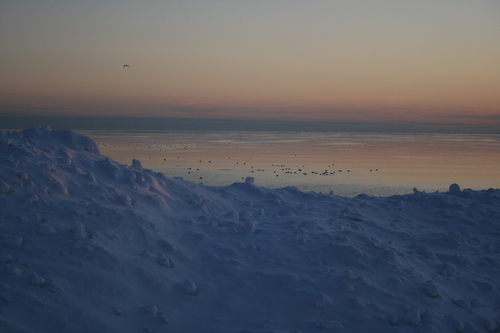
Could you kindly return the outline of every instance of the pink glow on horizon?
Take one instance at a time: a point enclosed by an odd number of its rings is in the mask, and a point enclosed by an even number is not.
[[[500,9],[499,1],[470,2],[465,0],[447,0],[431,4],[405,0],[380,4],[361,2],[304,2],[296,1],[199,3],[195,6],[191,2],[156,3],[147,1],[142,5],[126,0],[121,4],[108,3],[96,6],[83,2],[57,0],[49,4],[33,1],[4,3],[0,12],[1,41],[4,52],[0,53],[0,114],[94,115],[295,120],[356,121],[364,122],[391,121],[486,124],[500,123],[500,46],[497,35]]]

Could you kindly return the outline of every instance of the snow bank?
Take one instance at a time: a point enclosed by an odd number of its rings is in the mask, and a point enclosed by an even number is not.
[[[461,190],[455,183],[448,193],[425,193],[415,190],[414,194],[384,198],[361,195],[355,198],[300,192],[295,187],[272,190],[256,186],[259,180],[251,179],[225,187],[206,187],[144,169],[138,160],[128,167],[100,155],[98,145],[91,139],[72,132],[37,127],[20,132],[0,133],[0,332],[238,332],[500,332],[500,191],[492,189],[480,191]]]

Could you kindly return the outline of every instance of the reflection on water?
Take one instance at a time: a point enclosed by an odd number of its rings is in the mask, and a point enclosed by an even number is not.
[[[462,188],[483,189],[500,187],[500,135],[404,134],[332,133],[278,132],[153,131],[132,132],[128,131],[88,131],[83,133],[99,142],[103,154],[121,163],[130,164],[133,158],[141,160],[144,166],[172,177],[181,177],[193,182],[201,182],[207,185],[221,186],[241,181],[248,176],[254,177],[258,186],[276,188],[294,185],[303,191],[332,192],[339,195],[352,196],[362,193],[383,196],[411,193],[414,187],[422,191],[446,191],[451,183],[458,183]]]

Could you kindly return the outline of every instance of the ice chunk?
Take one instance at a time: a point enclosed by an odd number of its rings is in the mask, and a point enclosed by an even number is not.
[[[438,298],[439,296],[439,294],[436,286],[433,281],[427,281],[424,286],[424,294],[429,297],[432,298]]]
[[[326,308],[333,304],[333,302],[330,298],[330,297],[325,294],[318,294],[315,299],[314,306],[315,308],[322,309]]]
[[[253,235],[255,232],[256,228],[256,224],[254,220],[248,220],[245,222],[244,229],[245,233],[251,235]]]
[[[460,186],[458,184],[454,183],[449,186],[449,193],[454,193],[452,194],[459,193],[460,191]]]
[[[78,239],[82,240],[83,239],[87,239],[88,236],[84,225],[80,222],[76,221],[74,221],[72,225],[71,230],[75,235],[75,238]]]
[[[470,307],[470,303],[467,300],[463,299],[455,299],[454,298],[453,303],[462,308],[468,308]]]
[[[157,263],[161,266],[169,268],[172,268],[173,266],[170,259],[166,257],[162,253],[158,253],[156,260]]]
[[[38,276],[36,272],[33,272],[32,276],[31,277],[30,284],[33,286],[37,286],[41,287],[45,285],[46,284],[46,280],[42,277]]]
[[[4,182],[0,182],[0,194],[9,194],[11,190],[11,188],[8,184]]]
[[[415,327],[419,325],[420,324],[422,312],[420,308],[416,307],[411,309],[410,309],[406,312],[405,317],[406,320],[409,326],[413,326]]]
[[[486,331],[492,333],[497,331],[498,326],[496,322],[495,321],[488,318],[484,318],[484,327]]]
[[[246,177],[245,179],[245,183],[250,185],[254,185],[255,184],[255,180],[254,177]]]
[[[196,285],[193,281],[189,280],[185,280],[182,286],[184,291],[187,295],[196,295],[198,291],[198,289]]]
[[[138,160],[137,159],[133,159],[132,162],[132,166],[130,166],[134,169],[139,170],[137,171],[142,171],[143,169],[142,163]]]

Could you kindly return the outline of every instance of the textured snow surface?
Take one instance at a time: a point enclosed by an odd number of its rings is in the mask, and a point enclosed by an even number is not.
[[[301,192],[292,187],[275,190],[259,187],[258,179],[248,178],[245,182],[223,187],[209,187],[166,176],[143,168],[139,160],[131,161],[132,167],[120,164],[100,154],[98,145],[91,139],[70,131],[36,127],[20,132],[0,132],[0,332],[500,332],[500,191],[492,189],[480,191],[461,190],[454,184],[448,193],[422,193],[384,198],[361,195],[355,198]]]

